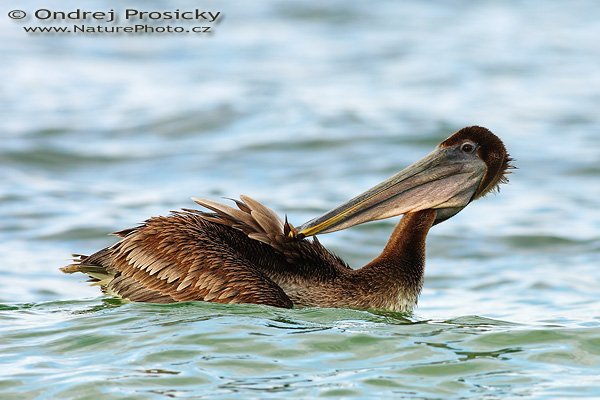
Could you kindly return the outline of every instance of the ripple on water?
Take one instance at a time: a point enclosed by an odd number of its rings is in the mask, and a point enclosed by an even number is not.
[[[327,309],[282,310],[263,306],[234,306],[200,303],[156,305],[87,300],[75,302],[56,302],[25,304],[5,304],[0,307],[0,362],[11,367],[3,372],[5,394],[14,393],[15,382],[26,384],[30,393],[50,393],[55,396],[116,395],[149,396],[153,393],[177,393],[184,398],[199,390],[223,395],[255,392],[263,395],[290,392],[300,396],[349,394],[362,395],[391,392],[399,394],[422,393],[431,396],[459,396],[474,397],[482,393],[502,395],[526,395],[552,388],[538,373],[549,370],[569,372],[578,367],[592,367],[600,361],[600,330],[596,329],[573,329],[539,328],[476,316],[463,316],[443,321],[410,319],[391,313],[375,314],[362,311]],[[66,367],[71,371],[67,378],[62,372]]]
[[[460,8],[453,2],[275,2],[218,2],[226,18],[208,40],[188,36],[36,37],[22,34],[17,25],[0,31],[2,85],[0,167],[0,398],[220,398],[346,397],[369,398],[600,398],[600,316],[598,312],[600,234],[598,144],[600,71],[598,67],[599,2],[592,0],[540,6],[538,2],[475,2]],[[428,262],[423,295],[415,315],[326,309],[279,310],[267,307],[194,303],[162,306],[98,299],[98,289],[86,286],[84,277],[64,276],[57,270],[73,252],[88,253],[115,242],[106,233],[133,226],[149,217],[190,205],[189,196],[234,196],[246,192],[301,223],[354,196],[426,154],[452,131],[473,123],[487,126],[502,137],[519,168],[499,195],[478,200],[449,221],[435,226],[428,238]],[[365,264],[381,250],[395,222],[391,219],[324,236],[322,241],[356,266]],[[93,0],[87,6],[102,9],[105,5]]]

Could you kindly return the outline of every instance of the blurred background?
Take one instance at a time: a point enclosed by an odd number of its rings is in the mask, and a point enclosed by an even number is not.
[[[23,318],[23,304],[42,307],[41,316],[58,312],[66,321],[82,299],[94,305],[103,304],[97,288],[87,286],[81,276],[63,276],[57,268],[67,263],[72,252],[88,254],[116,241],[106,233],[134,226],[149,217],[194,205],[189,198],[252,195],[298,225],[365,190],[428,153],[436,144],[463,126],[484,125],[502,138],[518,167],[499,193],[477,201],[430,233],[425,287],[414,319],[431,321],[475,316],[511,322],[521,329],[558,329],[557,343],[533,342],[553,349],[547,359],[509,359],[509,365],[535,369],[542,382],[502,383],[499,394],[563,395],[579,385],[581,392],[598,395],[597,368],[600,362],[600,294],[600,179],[600,3],[595,1],[547,2],[541,1],[325,2],[295,1],[129,1],[123,3],[28,0],[1,4],[0,22],[0,224],[0,303],[7,304],[6,321],[20,321],[26,331],[50,329],[35,318]],[[142,10],[205,9],[223,13],[211,35],[177,34],[27,34],[21,27],[62,25],[7,18],[9,9],[33,10],[40,8],[99,10],[137,8]],[[378,254],[396,222],[395,218],[320,237],[321,241],[357,268]],[[448,386],[431,396],[474,395],[483,393],[464,376],[460,387]],[[577,374],[580,384],[565,381],[564,374]],[[359,384],[346,395],[365,393]],[[323,324],[338,329],[336,317]],[[529,339],[515,347],[527,348]],[[13,340],[25,338],[19,330]]]

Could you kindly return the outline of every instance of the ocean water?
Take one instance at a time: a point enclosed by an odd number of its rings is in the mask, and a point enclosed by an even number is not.
[[[26,0],[0,6],[0,223],[0,399],[332,398],[466,399],[600,397],[600,46],[600,3],[591,0],[567,2],[517,1],[351,2],[223,1],[128,1],[123,7],[156,10],[204,8],[224,13],[211,35],[105,35],[27,34],[21,29],[33,20],[13,21],[6,16],[10,9],[30,11],[51,5],[40,1]],[[418,307],[412,315],[337,309],[282,309],[252,305],[124,303],[102,295],[81,276],[61,274],[57,269],[68,262],[71,252],[90,253],[114,242],[108,233],[134,226],[148,217],[195,205],[188,198],[252,195],[298,225],[363,191],[424,155],[458,128],[476,124],[488,127],[503,139],[518,168],[500,192],[475,202],[453,218],[431,229],[425,285]],[[320,236],[322,242],[357,268],[379,254],[397,218]],[[56,10],[75,10],[82,3],[67,0],[51,3]],[[88,1],[86,10],[107,10],[106,2]]]

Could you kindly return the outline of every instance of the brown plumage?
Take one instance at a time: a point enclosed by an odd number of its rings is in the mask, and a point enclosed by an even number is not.
[[[81,272],[88,275],[105,293],[136,301],[164,303],[201,300],[222,303],[255,303],[287,308],[295,306],[346,307],[364,309],[375,308],[409,312],[416,303],[422,286],[425,261],[425,239],[431,226],[447,217],[442,211],[456,208],[455,203],[442,202],[429,209],[422,199],[405,207],[411,207],[394,230],[382,253],[363,268],[354,270],[322,246],[316,238],[303,238],[330,228],[333,220],[352,219],[360,210],[355,201],[350,209],[332,218],[314,220],[297,229],[282,220],[271,210],[250,197],[241,196],[234,208],[208,200],[194,200],[212,212],[185,209],[165,216],[151,218],[138,227],[118,232],[119,242],[90,256],[77,256],[74,263],[61,269],[66,273]],[[487,169],[463,205],[493,189],[503,180],[510,160],[501,141],[484,128],[472,127],[456,133],[465,136],[451,146],[463,146],[465,141],[476,142],[478,159],[492,158],[494,162],[486,161]],[[402,195],[395,194],[394,208]],[[494,149],[486,147],[487,142],[493,143]],[[383,201],[378,207],[389,208]],[[464,187],[455,191],[464,193]],[[437,174],[434,182],[441,181]]]

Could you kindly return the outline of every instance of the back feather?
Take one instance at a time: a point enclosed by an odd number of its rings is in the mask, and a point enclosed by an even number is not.
[[[290,226],[288,222],[283,222],[274,211],[255,200],[245,195],[241,195],[239,200],[232,199],[236,204],[238,209],[209,200],[205,199],[192,198],[193,201],[202,206],[213,211],[215,214],[201,213],[204,219],[224,225],[230,226],[245,233],[248,237],[266,244],[280,251],[284,251],[285,243],[295,240],[286,236],[284,231],[286,226]]]
[[[287,261],[292,264],[300,264],[310,265],[321,269],[321,273],[325,273],[330,268],[335,265],[344,269],[350,268],[343,260],[326,250],[314,236],[311,241],[299,237],[292,234],[297,230],[286,220],[282,221],[274,211],[261,203],[245,195],[240,195],[240,200],[230,199],[236,203],[237,209],[211,200],[192,198],[194,202],[214,212],[214,213],[199,212],[195,210],[184,210],[190,212],[199,213],[206,220],[234,228],[244,233],[250,238],[266,244],[284,255]]]

